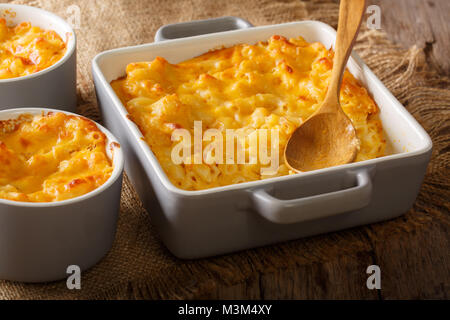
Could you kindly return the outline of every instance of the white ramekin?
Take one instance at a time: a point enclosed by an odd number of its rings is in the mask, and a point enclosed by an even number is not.
[[[25,282],[42,282],[58,280],[67,277],[66,271],[68,266],[75,265],[84,270],[96,264],[110,249],[114,240],[117,220],[119,211],[124,159],[122,149],[112,134],[103,127],[97,124],[98,128],[107,136],[107,152],[113,162],[114,168],[112,175],[102,186],[82,196],[63,201],[47,203],[39,203],[19,202],[0,199],[0,279]],[[62,112],[58,110],[38,108],[20,108],[0,111],[0,120],[13,119],[24,113],[33,114],[40,114],[50,112]]]
[[[55,14],[30,6],[6,4],[0,4],[0,18],[6,18],[8,25],[14,25],[24,22],[30,22],[34,26],[38,26],[47,30],[55,30],[67,44],[67,51],[63,57],[56,63],[50,67],[33,74],[16,78],[0,80],[0,110],[19,107],[49,107],[74,112],[76,107],[77,98],[76,93],[76,36],[71,26]]]

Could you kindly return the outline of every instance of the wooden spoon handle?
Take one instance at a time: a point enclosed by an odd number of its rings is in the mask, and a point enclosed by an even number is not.
[[[339,102],[339,95],[341,83],[344,71],[355,41],[365,12],[366,4],[366,0],[341,0],[340,5],[337,35],[335,45],[335,53],[333,62],[333,66],[331,78],[325,100],[337,98],[337,102]],[[334,104],[326,104],[330,106]],[[339,107],[339,103],[335,105]]]

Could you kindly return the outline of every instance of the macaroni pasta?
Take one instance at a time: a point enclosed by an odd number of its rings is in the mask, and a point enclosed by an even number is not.
[[[50,202],[70,199],[87,193],[97,188],[106,182],[112,174],[113,167],[106,151],[106,137],[92,121],[81,117],[66,115],[62,113],[51,113],[41,116],[23,115],[15,120],[0,121],[0,198],[17,201],[32,202]]]
[[[0,80],[19,77],[29,75],[45,69],[53,65],[63,57],[66,51],[66,44],[56,32],[51,30],[45,31],[38,27],[34,27],[29,23],[25,22],[13,27],[7,27],[5,19],[0,18]]]
[[[126,76],[110,83],[130,114],[130,119],[138,125],[147,143],[156,156],[165,172],[174,185],[185,190],[197,190],[291,174],[284,162],[283,150],[292,132],[319,107],[325,96],[332,68],[333,52],[319,43],[308,43],[301,37],[289,40],[280,36],[273,36],[266,42],[260,42],[254,45],[244,44],[212,51],[195,58],[173,65],[160,56],[149,62],[130,63],[126,69]],[[201,121],[203,131],[212,128],[218,129],[225,136],[226,129],[239,129],[247,139],[257,129],[277,130],[278,137],[279,166],[275,173],[267,175],[261,174],[262,162],[250,164],[204,163],[194,165],[192,161],[176,164],[171,160],[171,152],[177,143],[171,139],[174,130],[182,128],[194,132],[194,121]],[[347,70],[344,75],[340,96],[341,105],[355,126],[360,145],[356,162],[383,156],[385,151],[385,143],[377,106],[366,90]],[[247,159],[252,157],[248,139],[240,141],[246,152]],[[273,147],[270,137],[266,143]]]

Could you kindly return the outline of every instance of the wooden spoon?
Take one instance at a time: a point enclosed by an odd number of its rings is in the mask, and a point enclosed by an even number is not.
[[[285,163],[292,170],[298,172],[309,171],[353,162],[359,149],[359,143],[354,126],[351,121],[344,113],[339,102],[339,94],[344,71],[358,33],[365,10],[365,0],[341,0],[340,7],[338,27],[332,73],[326,96],[318,110],[312,115],[299,127],[293,133],[285,148]]]

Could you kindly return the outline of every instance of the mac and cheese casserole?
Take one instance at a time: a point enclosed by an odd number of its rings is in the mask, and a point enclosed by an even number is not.
[[[85,118],[63,114],[58,112],[35,116],[28,114],[21,115],[18,119],[0,121],[0,198],[17,201],[32,202],[51,202],[64,200],[83,195],[97,188],[106,182],[112,174],[113,167],[106,151],[107,138],[92,121]]]
[[[130,119],[135,122],[168,177],[175,186],[187,190],[198,190],[285,175],[292,174],[284,163],[284,148],[292,132],[317,109],[325,97],[333,63],[333,50],[328,50],[320,43],[308,43],[302,38],[288,39],[275,35],[266,42],[260,42],[254,45],[244,44],[212,51],[195,58],[173,65],[160,56],[150,62],[130,63],[126,69],[126,76],[111,82],[112,87],[128,111]],[[379,109],[366,90],[347,70],[343,78],[340,96],[341,105],[355,126],[361,145],[355,161],[360,161],[384,156],[385,148],[382,125],[378,116]],[[195,137],[195,123],[201,123],[202,132],[212,128],[220,131],[224,138],[217,141],[224,145],[227,130],[234,129],[243,132],[240,145],[244,149],[246,159],[259,158],[244,164],[221,161],[196,163],[192,159],[195,155],[195,151],[181,163],[173,162],[173,150],[179,142],[173,135],[176,129],[186,129]],[[277,136],[270,135],[258,148],[267,144],[272,150],[276,150],[279,160],[275,171],[265,175],[261,169],[266,166],[249,146],[252,139],[262,139],[251,134],[260,129],[276,130]],[[203,140],[203,147],[208,144]],[[203,154],[204,158],[212,155]]]
[[[33,26],[29,23],[25,22],[13,27],[8,27],[5,19],[0,18],[0,80],[14,78],[32,74],[47,68],[53,65],[63,57],[66,51],[66,44],[56,32],[52,30],[42,30],[41,28]]]

